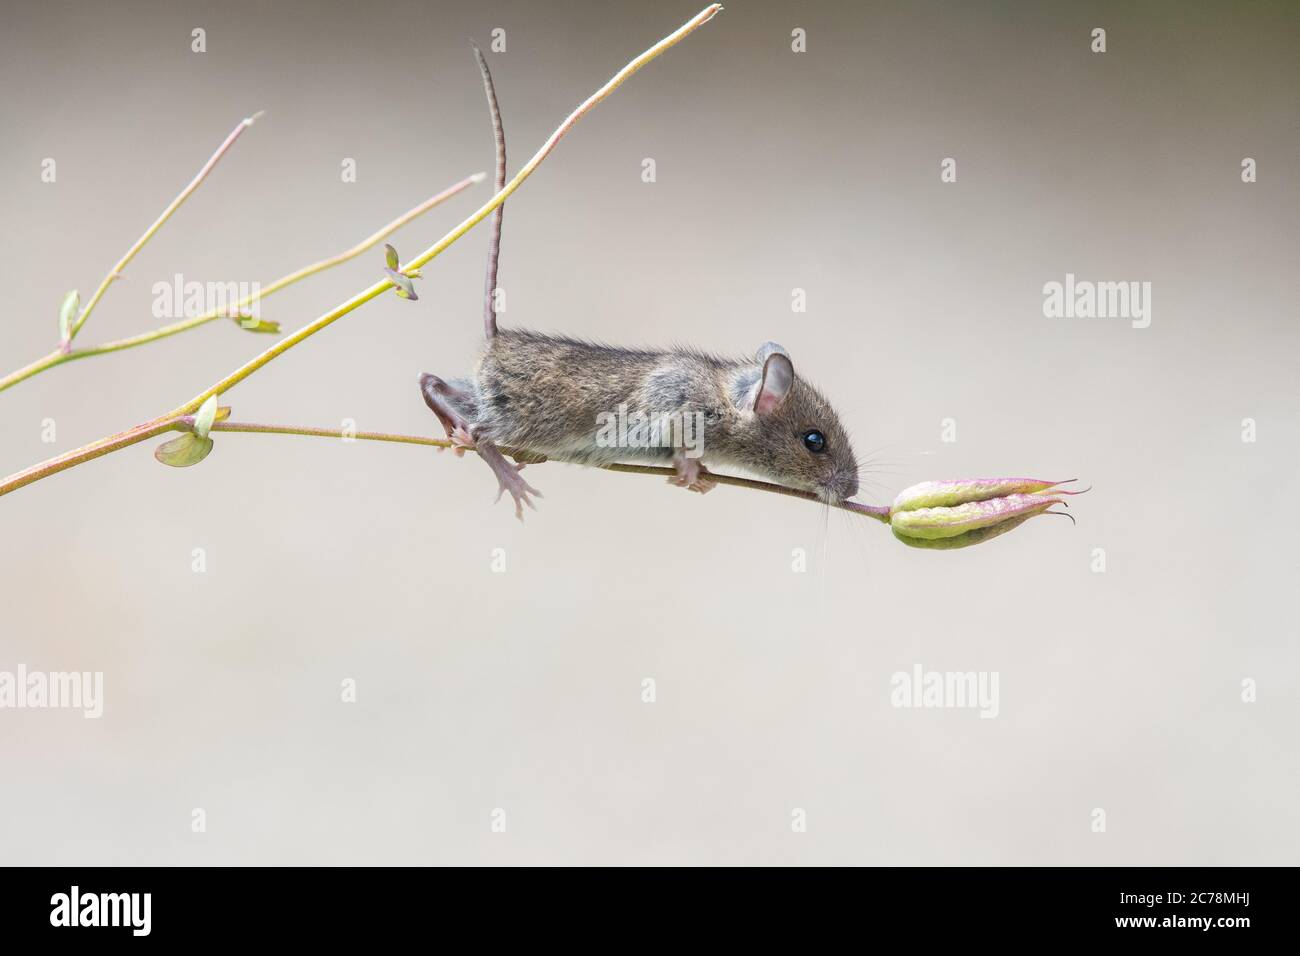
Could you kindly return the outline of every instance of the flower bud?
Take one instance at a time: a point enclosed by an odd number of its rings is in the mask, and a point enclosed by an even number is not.
[[[59,331],[61,345],[65,351],[70,350],[71,342],[74,334],[72,330],[80,310],[80,301],[78,291],[74,290],[66,294],[61,305],[59,315]]]
[[[983,542],[1015,528],[1032,516],[1045,513],[1065,514],[1048,510],[1054,505],[1065,504],[1063,496],[1083,493],[1059,489],[1065,483],[1021,478],[998,478],[937,481],[926,482],[909,487],[899,494],[890,509],[890,525],[896,537],[908,545],[924,548],[953,549]]]
[[[386,265],[384,271],[388,278],[396,285],[395,292],[397,296],[414,301],[419,299],[411,279],[421,277],[421,273],[418,269],[402,272],[398,270],[400,262],[398,253],[391,244],[384,244]]]

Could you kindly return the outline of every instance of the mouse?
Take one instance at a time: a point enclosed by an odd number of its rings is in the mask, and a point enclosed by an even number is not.
[[[473,449],[490,467],[498,481],[497,500],[510,493],[518,518],[543,495],[520,475],[525,465],[549,460],[595,466],[619,461],[670,463],[674,471],[670,483],[700,494],[715,488],[710,469],[737,467],[838,505],[858,493],[858,463],[845,430],[831,404],[813,384],[796,371],[787,349],[769,341],[750,354],[731,359],[682,345],[663,349],[626,348],[532,330],[497,327],[496,295],[504,204],[500,204],[491,217],[484,295],[484,346],[470,375],[446,379],[426,372],[418,376],[422,398],[437,417],[458,455]],[[474,47],[492,120],[496,154],[496,192],[505,187],[505,144],[496,91],[484,56]]]

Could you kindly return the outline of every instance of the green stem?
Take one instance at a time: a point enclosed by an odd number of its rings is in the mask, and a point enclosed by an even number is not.
[[[39,359],[0,378],[0,392],[51,368],[71,360],[77,354],[73,352],[63,352],[60,348]]]
[[[343,440],[350,439],[418,445],[443,449],[454,447],[452,442],[445,439],[380,432],[345,432],[340,429],[218,421],[212,425],[211,431],[325,437]],[[718,483],[822,503],[824,499],[813,493],[767,482],[711,472],[709,477]],[[664,477],[673,477],[676,473],[674,468],[645,465],[616,463],[596,466],[608,471]],[[889,523],[889,507],[843,502],[831,506]],[[522,450],[506,448],[502,451],[508,455],[524,454]],[[189,420],[182,417],[181,424]]]
[[[707,7],[677,30],[657,43],[630,62],[570,114],[535,154],[506,185],[476,212],[399,270],[405,272],[422,267],[444,251],[495,210],[533,173],[569,130],[588,112],[605,99],[636,72],[711,19],[723,8],[716,3]],[[211,395],[222,395],[283,353],[394,286],[390,280],[385,279],[377,282],[334,309],[326,313],[173,410],[167,417],[195,412]]]
[[[177,419],[157,419],[104,438],[45,461],[9,476],[0,482],[0,496],[73,467],[142,442],[169,431],[177,430],[183,424]]]
[[[303,426],[285,426],[224,421],[219,421],[212,424],[211,431],[287,435],[336,438],[343,440],[351,439],[421,445],[442,448],[452,447],[450,442],[429,437],[377,432],[345,432],[340,429],[332,429]]]
[[[171,431],[186,431],[193,427],[192,416],[177,416],[149,422],[58,456],[6,479],[0,485],[0,496],[48,476]],[[450,440],[396,433],[361,431],[355,432],[320,427],[237,422],[225,420],[212,423],[210,432],[287,435],[406,444],[445,449],[455,447]],[[711,472],[710,478],[718,483],[822,503],[823,499],[816,494],[767,482]],[[668,478],[677,474],[673,468],[646,465],[617,463],[598,466],[603,470]],[[843,502],[832,506],[889,523],[889,507]],[[522,454],[521,450],[506,448],[503,452],[510,455]]]
[[[176,409],[143,424],[35,465],[0,481],[0,496],[61,471],[135,444],[162,433],[186,427],[185,418],[198,410],[209,397],[223,394],[286,351],[394,286],[388,279],[377,282],[273,346]],[[424,265],[451,245],[500,206],[533,172],[579,119],[621,85],[627,78],[711,19],[723,8],[715,3],[707,7],[677,30],[654,45],[629,63],[569,116],[511,181],[480,209],[401,270],[406,272]],[[125,264],[197,184],[239,133],[238,127],[187,191],[182,194],[120,264]],[[212,430],[229,430],[229,423],[215,423]]]
[[[105,277],[90,300],[72,325],[66,347],[80,330],[113,281],[120,278],[127,265],[160,228],[204,181],[218,162],[246,129],[252,125],[262,114],[260,112],[241,120],[187,186],[172,201],[154,222],[132,246]]]
[[[299,269],[274,281],[261,289],[256,295],[250,295],[227,307],[225,312],[214,310],[130,337],[66,352],[59,349],[26,366],[0,378],[0,392],[53,367],[84,358],[107,354],[142,345],[201,326],[218,318],[226,318],[231,311],[237,312],[251,305],[255,299],[260,300],[292,284],[353,259],[374,246],[402,227],[443,202],[484,179],[484,174],[477,173],[460,181],[406,212],[351,249]]]

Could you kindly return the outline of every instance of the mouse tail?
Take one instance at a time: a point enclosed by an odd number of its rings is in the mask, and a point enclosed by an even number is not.
[[[491,218],[484,293],[484,325],[485,337],[491,341],[497,333],[496,294],[504,202],[494,210]],[[495,179],[495,192],[500,193],[506,183],[506,156],[505,141],[499,106],[493,81],[485,57],[475,44],[473,48],[482,76],[493,129],[496,156]]]

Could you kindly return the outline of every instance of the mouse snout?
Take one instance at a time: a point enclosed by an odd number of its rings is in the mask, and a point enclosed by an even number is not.
[[[859,492],[859,483],[856,467],[851,469],[835,470],[825,484],[825,491],[831,499],[837,502],[852,498]]]

